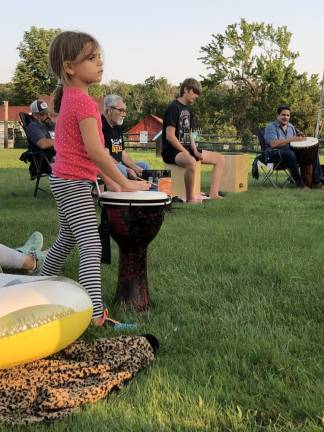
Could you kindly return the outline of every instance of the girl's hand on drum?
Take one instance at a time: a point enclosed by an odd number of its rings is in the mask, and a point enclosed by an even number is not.
[[[116,183],[115,182],[113,186],[112,184],[108,186],[108,190],[114,192],[122,192],[122,187]]]
[[[140,190],[145,191],[150,189],[150,183],[145,181],[143,181],[129,180],[127,186],[123,188],[123,191],[127,192],[140,191]]]
[[[111,179],[106,178],[105,184],[106,184],[108,190],[114,192],[122,192],[122,187]]]

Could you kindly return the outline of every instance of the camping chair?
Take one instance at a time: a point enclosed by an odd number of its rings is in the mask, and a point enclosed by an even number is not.
[[[27,137],[28,145],[28,150],[20,156],[20,160],[24,162],[29,164],[30,180],[36,180],[34,192],[34,197],[36,197],[38,190],[46,191],[39,186],[40,181],[41,177],[48,176],[51,172],[51,167],[50,162],[45,151],[41,150],[35,150],[32,146],[27,136],[26,129],[28,125],[32,121],[32,116],[21,111],[19,114],[20,119],[20,123]]]
[[[252,177],[259,180],[259,171],[260,169],[263,175],[262,181],[262,185],[269,183],[274,187],[277,187],[279,183],[278,180],[278,175],[280,171],[286,174],[286,178],[283,184],[283,187],[294,181],[291,176],[287,166],[283,161],[281,157],[280,149],[272,149],[268,147],[265,140],[264,135],[265,128],[259,128],[256,133],[261,149],[261,153],[257,155],[252,164]],[[279,162],[273,162],[272,155],[279,155]],[[272,179],[275,174],[275,181]]]

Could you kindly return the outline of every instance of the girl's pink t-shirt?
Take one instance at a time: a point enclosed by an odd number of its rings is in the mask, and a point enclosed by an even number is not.
[[[55,129],[55,134],[54,147],[56,152],[55,161],[52,167],[52,171],[55,176],[65,179],[78,180],[84,179],[86,180],[95,181],[99,172],[98,168],[88,155],[83,142],[79,126],[80,121],[87,118],[96,118],[101,142],[104,148],[104,139],[102,129],[101,116],[96,102],[88,95],[78,88],[72,88],[66,87],[64,90],[59,114]]]

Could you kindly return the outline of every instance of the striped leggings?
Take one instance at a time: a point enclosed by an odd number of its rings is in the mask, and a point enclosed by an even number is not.
[[[77,244],[80,256],[79,277],[79,282],[88,293],[91,299],[93,306],[93,319],[102,316],[103,312],[103,306],[101,290],[101,245],[98,230],[95,207],[91,193],[91,183],[85,180],[67,180],[56,177],[52,175],[50,178],[50,185],[57,205],[59,221],[59,231],[58,238],[49,250],[45,260],[41,275],[48,276],[59,274],[66,258],[74,246]]]

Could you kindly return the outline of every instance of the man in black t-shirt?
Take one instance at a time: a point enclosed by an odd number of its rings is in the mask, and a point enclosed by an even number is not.
[[[42,100],[36,100],[30,105],[30,109],[34,120],[27,125],[26,130],[26,134],[31,150],[35,151],[42,150],[44,151],[50,163],[55,155],[54,144],[54,124],[49,117],[48,106],[46,102]]]
[[[184,182],[185,180],[186,196],[187,202],[201,202],[203,198],[193,196],[195,170],[196,168],[196,161],[200,161],[204,164],[214,165],[211,176],[210,195],[210,199],[217,199],[222,198],[219,193],[219,185],[224,166],[224,156],[220,153],[202,150],[201,152],[197,149],[192,132],[194,128],[194,120],[192,110],[190,105],[199,97],[200,91],[200,85],[194,78],[188,78],[182,84],[180,90],[180,97],[173,101],[167,108],[164,115],[162,137],[162,157],[164,162],[177,165],[185,169]]]
[[[120,171],[127,177],[131,179],[135,179],[140,176],[143,170],[149,169],[149,165],[145,161],[134,162],[125,150],[122,128],[123,121],[126,115],[126,106],[121,97],[117,95],[109,95],[104,98],[104,113],[102,116],[102,129],[105,140],[105,145],[109,150],[110,154],[114,159]]]

